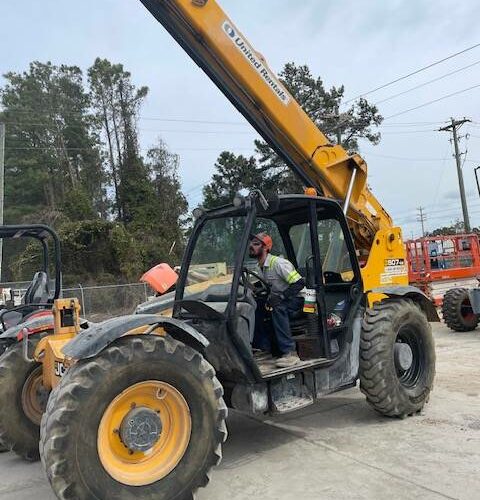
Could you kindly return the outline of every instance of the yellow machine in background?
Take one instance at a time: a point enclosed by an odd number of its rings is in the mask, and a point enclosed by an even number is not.
[[[54,334],[47,337],[42,338],[37,345],[34,354],[34,359],[43,365],[43,386],[49,390],[54,389],[66,371],[65,358],[61,350],[72,338],[80,332],[80,314],[81,308],[77,298],[55,299],[53,310],[54,320]]]

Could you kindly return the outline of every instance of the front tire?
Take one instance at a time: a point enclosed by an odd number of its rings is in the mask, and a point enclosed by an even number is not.
[[[446,292],[443,299],[442,310],[443,320],[450,329],[459,332],[466,332],[474,330],[477,326],[479,322],[479,316],[474,313],[471,304],[468,290],[464,288],[454,288],[456,289],[451,289]]]
[[[360,350],[360,385],[362,392],[366,395],[368,403],[377,411],[385,416],[402,418],[420,411],[428,400],[433,384],[435,373],[435,349],[431,328],[425,316],[413,301],[405,299],[386,299],[367,310],[362,327]]]
[[[196,351],[170,337],[142,336],[121,339],[94,358],[81,361],[68,370],[58,387],[54,390],[42,422],[40,449],[43,463],[53,490],[60,499],[116,498],[121,499],[191,500],[196,489],[207,484],[209,470],[221,460],[221,445],[226,439],[225,421],[227,409],[223,399],[223,390],[215,375],[213,367]]]
[[[0,441],[5,448],[11,450],[24,459],[30,461],[39,460],[38,444],[40,431],[39,430],[41,418],[46,406],[49,392],[42,385],[42,365],[35,362],[27,362],[22,356],[22,343],[17,343],[7,349],[0,359]],[[30,356],[33,352],[34,343],[30,342]]]

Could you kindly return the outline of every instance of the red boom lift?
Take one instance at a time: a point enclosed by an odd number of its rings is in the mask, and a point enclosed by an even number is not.
[[[455,235],[426,237],[406,241],[409,277],[410,284],[417,286],[433,300],[437,306],[442,306],[444,294],[452,288],[469,288],[478,286],[478,278],[480,274],[480,246],[477,234],[459,234]]]

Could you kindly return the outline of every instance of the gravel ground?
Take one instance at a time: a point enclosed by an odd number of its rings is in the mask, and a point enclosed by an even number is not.
[[[278,418],[261,420],[232,412],[228,422],[230,435],[224,449],[224,461],[213,473],[210,485],[198,494],[198,500],[236,500],[345,499],[449,499],[480,500],[480,331],[462,334],[452,333],[443,325],[434,325],[437,351],[437,374],[435,388],[429,403],[421,415],[403,420],[381,418],[368,407],[359,389],[352,389],[326,398],[319,403],[302,411]],[[54,498],[40,465],[24,463],[10,453],[0,455],[0,500],[8,500],[45,500]]]

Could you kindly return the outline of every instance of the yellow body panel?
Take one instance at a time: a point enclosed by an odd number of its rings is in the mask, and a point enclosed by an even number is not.
[[[405,286],[409,284],[408,274],[408,270],[405,247],[403,243],[401,231],[397,226],[390,229],[378,231],[375,238],[366,264],[361,270],[364,287],[365,292],[383,286]],[[386,296],[378,293],[368,293],[368,300],[370,307],[375,302],[382,300]]]
[[[64,334],[68,333],[73,334],[77,334],[80,330],[80,315],[81,307],[77,298],[64,298],[55,300],[53,310],[55,334]],[[67,314],[70,316],[71,322],[67,320]]]
[[[362,270],[362,275],[364,287],[366,291],[383,286],[401,285],[403,286],[408,285],[408,270],[406,256],[406,251],[403,242],[400,228],[396,227],[392,227],[391,229],[378,231],[375,238],[366,264]]]
[[[66,298],[64,299],[56,299],[52,310],[54,317],[54,333],[41,339],[37,345],[34,354],[34,358],[37,362],[42,363],[43,386],[49,389],[53,389],[60,381],[67,367],[67,361],[62,351],[63,347],[80,332],[80,312],[81,308],[77,298]]]
[[[34,354],[34,359],[38,362],[42,363],[43,373],[43,386],[48,389],[52,389],[58,385],[67,367],[65,356],[62,351],[63,347],[75,336],[71,332],[64,334],[57,334],[45,337],[41,339],[36,348]]]

